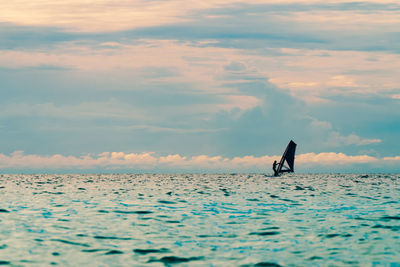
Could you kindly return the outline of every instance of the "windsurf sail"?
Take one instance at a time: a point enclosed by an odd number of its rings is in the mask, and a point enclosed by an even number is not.
[[[277,173],[290,172],[294,172],[294,165],[295,153],[297,144],[295,143],[291,140],[287,146],[285,151],[282,157],[278,166]]]

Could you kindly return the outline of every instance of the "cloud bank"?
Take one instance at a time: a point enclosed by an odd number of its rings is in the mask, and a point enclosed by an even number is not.
[[[48,156],[34,155],[36,154],[25,155],[23,151],[16,151],[10,155],[0,154],[0,171],[5,172],[8,170],[20,171],[29,170],[45,170],[52,171],[73,169],[79,172],[87,170],[98,171],[106,170],[111,171],[156,172],[162,171],[179,172],[203,171],[208,172],[270,172],[270,167],[274,160],[279,160],[280,156],[266,156],[256,157],[251,155],[247,156],[230,158],[219,156],[215,156],[201,155],[188,157],[177,154],[161,156],[151,152],[137,153],[111,152],[104,152],[97,155],[87,155],[79,157],[71,156],[66,156],[58,154]],[[295,163],[297,169],[304,172],[312,170],[329,170],[333,171],[350,166],[359,165],[369,165],[369,167],[394,167],[400,163],[400,156],[379,158],[367,155],[357,155],[353,156],[340,153],[329,152],[327,153],[308,153],[297,155]]]

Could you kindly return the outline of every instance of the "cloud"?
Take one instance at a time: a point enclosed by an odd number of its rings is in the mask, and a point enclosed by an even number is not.
[[[331,132],[328,138],[327,144],[330,146],[336,146],[351,145],[355,145],[359,146],[373,144],[381,143],[382,141],[383,140],[377,139],[372,139],[362,138],[354,134],[351,134],[347,136],[343,136],[341,135],[337,132]]]
[[[200,154],[234,158],[239,155],[238,164],[255,161],[250,155],[258,158],[266,153],[278,155],[287,140],[292,138],[299,142],[302,153],[332,151],[349,155],[362,154],[359,147],[369,145],[375,149],[376,155],[395,156],[399,149],[398,137],[400,133],[398,101],[400,74],[399,34],[394,30],[400,27],[399,5],[390,1],[374,1],[350,2],[342,0],[328,1],[277,0],[236,2],[225,0],[211,1],[126,1],[89,0],[85,6],[78,0],[56,3],[46,0],[33,1],[17,0],[0,3],[0,74],[2,95],[0,99],[0,146],[5,154],[17,150],[53,154],[58,151],[78,155],[84,151],[100,152],[113,150],[154,151],[174,155],[194,156]],[[200,157],[204,164],[215,162]]]
[[[10,156],[0,154],[0,164],[1,168],[13,168],[22,169],[26,168],[33,169],[40,169],[47,168],[51,169],[74,168],[92,169],[92,168],[100,166],[106,166],[110,167],[127,165],[138,166],[142,168],[146,168],[149,166],[153,166],[158,160],[150,154],[152,153],[143,153],[139,154],[131,153],[126,154],[122,152],[105,152],[100,154],[95,157],[88,155],[80,157],[68,156],[59,155],[59,154],[49,156],[31,155],[24,155],[23,151],[16,151]]]
[[[299,164],[314,165],[312,164],[323,165],[347,165],[356,164],[371,163],[379,161],[379,159],[371,156],[365,155],[351,156],[341,153],[337,153],[332,152],[328,153],[320,153],[318,154],[314,153],[310,153],[302,154],[296,157],[296,162]]]
[[[4,84],[4,96],[0,116],[2,125],[7,124],[10,132],[8,137],[3,133],[0,143],[6,152],[26,148],[13,143],[16,129],[25,133],[24,144],[42,143],[42,139],[50,140],[40,148],[47,153],[55,153],[54,148],[61,148],[78,154],[84,142],[86,152],[104,150],[103,146],[108,145],[107,149],[138,149],[191,155],[195,153],[216,153],[228,156],[251,154],[259,156],[267,153],[279,153],[283,145],[273,140],[287,140],[293,138],[301,141],[303,152],[321,152],[333,147],[338,148],[335,152],[358,153],[357,149],[339,151],[350,146],[387,143],[383,135],[358,129],[363,122],[367,125],[390,120],[395,126],[397,109],[391,104],[381,104],[373,94],[371,103],[366,104],[365,100],[348,94],[338,99],[324,91],[302,90],[286,91],[286,87],[277,81],[279,87],[267,82],[269,74],[295,80],[300,76],[314,78],[327,71],[318,72],[316,66],[330,66],[326,69],[340,69],[346,58],[363,58],[362,54],[352,55],[341,52],[337,62],[320,55],[323,51],[308,52],[301,57],[302,50],[286,50],[281,52],[287,55],[271,56],[242,54],[233,49],[210,47],[195,47],[186,42],[142,40],[146,42],[109,53],[104,50],[91,50],[84,46],[73,46],[72,50],[56,50],[52,53],[34,52],[8,52],[0,55],[2,62],[16,62],[24,71],[8,71],[0,75]],[[320,95],[331,102],[310,111],[298,97],[304,92]],[[57,66],[61,63],[74,67],[66,74],[61,70],[55,74],[39,73],[23,66],[28,64],[35,66],[47,65]],[[386,154],[388,144],[377,151],[382,155],[392,155],[396,149],[394,144],[388,147],[394,151]],[[189,55],[195,55],[203,60],[186,60]],[[338,132],[328,138],[329,131]],[[352,65],[353,61],[346,62],[346,66]],[[381,114],[377,119],[370,115]],[[391,72],[388,77],[398,77]],[[395,132],[397,128],[391,127],[390,131]],[[346,135],[343,130],[354,135]],[[379,137],[379,139],[364,136]]]
[[[49,47],[58,44],[76,42],[106,48],[124,47],[145,38],[155,40],[178,40],[199,47],[213,46],[217,47],[242,49],[254,54],[254,49],[264,51],[268,48],[290,48],[316,50],[349,51],[380,51],[400,53],[398,46],[399,36],[393,29],[399,28],[400,20],[398,16],[400,5],[388,2],[376,1],[350,3],[339,1],[324,2],[320,1],[262,1],[249,1],[243,2],[221,1],[203,2],[193,1],[183,4],[179,1],[123,1],[111,4],[107,0],[93,1],[91,8],[82,8],[82,3],[74,0],[59,5],[55,5],[40,1],[34,4],[21,0],[0,4],[0,16],[4,20],[0,29],[0,44],[5,49]],[[330,81],[337,84],[342,81]],[[89,0],[85,5],[91,5]]]
[[[228,65],[224,66],[224,69],[230,71],[241,71],[246,69],[247,68],[246,65],[240,62],[236,62],[234,61],[232,62]]]
[[[220,104],[217,105],[218,109],[225,110],[229,111],[236,108],[244,111],[245,110],[249,110],[262,105],[262,101],[256,97],[255,96],[237,95],[227,95],[222,97],[225,99],[226,103]]]
[[[240,3],[229,0],[203,1],[196,0],[185,2],[175,0],[165,1],[147,1],[143,0],[131,1],[122,0],[117,2],[112,2],[105,0],[90,0],[84,2],[77,0],[70,0],[59,3],[43,0],[34,2],[25,0],[14,0],[0,3],[0,16],[3,21],[25,25],[51,25],[77,31],[93,31],[97,32],[112,31],[148,26],[162,25],[190,21],[190,17],[199,16],[198,12],[207,14],[202,17],[214,17],[230,15],[238,16],[263,12],[267,14],[282,13],[296,13],[316,11],[356,11],[360,13],[383,11],[393,12],[399,10],[399,5],[391,1],[373,0],[360,2],[334,1],[321,1],[297,0],[283,1],[269,0],[265,1],[251,0]]]
[[[0,7],[0,14],[3,21],[17,23],[25,25],[55,25],[69,30],[82,31],[93,31],[97,32],[118,30],[135,27],[164,24],[186,20],[182,18],[181,14],[190,9],[188,4],[177,5],[177,3],[166,1],[120,1],[112,3],[106,0],[87,1],[83,5],[81,1],[71,0],[61,3],[55,3],[47,1],[35,1],[34,3],[24,0],[19,0],[7,3],[1,2]]]
[[[236,157],[230,158],[219,156],[200,155],[188,157],[177,154],[162,156],[158,156],[150,152],[136,153],[114,152],[104,152],[97,155],[86,155],[80,157],[57,155],[44,156],[32,154],[27,156],[21,151],[16,151],[8,156],[0,153],[0,170],[63,170],[74,169],[75,171],[84,170],[117,170],[156,171],[164,170],[175,171],[204,171],[208,172],[213,171],[219,172],[236,171],[269,171],[273,161],[280,159],[280,156],[269,156],[267,155],[259,157],[251,156]],[[334,168],[333,166],[346,166],[350,169],[360,164],[369,164],[373,166],[383,166],[386,164],[396,164],[400,163],[400,156],[392,157],[379,158],[366,155],[359,155],[353,156],[340,153],[309,153],[301,154],[296,157],[296,168],[305,171],[309,170],[311,166],[314,170],[319,167]]]
[[[384,157],[383,160],[388,161],[390,161],[395,162],[400,161],[400,156],[397,156],[393,157]]]
[[[204,133],[211,133],[220,131],[229,130],[226,128],[212,129],[192,128],[187,128],[189,129],[183,128],[178,128],[164,127],[149,125],[134,125],[130,126],[127,126],[127,128],[132,129],[144,130],[150,132],[163,132],[170,133],[183,134]]]
[[[187,161],[187,157],[183,156],[178,155],[180,154],[177,154],[173,155],[161,156],[159,159],[160,164],[166,164],[172,166],[183,166],[185,165]]]
[[[396,95],[392,95],[391,98],[393,99],[400,100],[400,94],[394,94]]]
[[[255,96],[222,94],[220,95],[209,95],[205,94],[199,95],[184,93],[174,96],[167,94],[164,98],[162,92],[152,95],[152,93],[145,92],[143,93],[137,93],[134,102],[130,104],[113,98],[103,102],[84,102],[74,105],[58,105],[54,103],[28,104],[23,102],[10,104],[0,107],[0,118],[32,117],[35,118],[49,118],[72,119],[77,120],[102,119],[128,120],[136,123],[131,128],[167,131],[172,130],[172,127],[152,126],[148,122],[162,121],[161,119],[172,115],[189,114],[201,114],[216,113],[221,110],[226,111],[230,111],[236,109],[243,111],[262,105],[262,101]],[[153,103],[160,101],[157,107],[168,107],[168,113],[164,114],[157,114],[157,112],[148,112],[143,104],[139,104],[141,97],[146,103],[146,100]],[[204,131],[214,131],[217,129],[204,129]],[[194,129],[180,129],[184,132],[186,130],[191,131]]]
[[[140,115],[140,111],[128,105],[119,102],[114,99],[111,99],[106,102],[84,102],[74,106],[64,105],[60,106],[53,103],[36,104],[32,105],[23,103],[8,105],[0,108],[1,112],[0,117],[42,117],[53,118],[76,119],[78,118],[83,119],[106,118],[123,119],[136,119],[140,118],[145,119],[144,114]]]
[[[314,119],[313,119],[310,124],[311,127],[316,131],[324,131],[331,130],[332,128],[332,124],[329,122],[325,121],[321,121]]]

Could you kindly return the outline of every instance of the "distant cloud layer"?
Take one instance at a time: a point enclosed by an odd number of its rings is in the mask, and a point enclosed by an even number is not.
[[[141,172],[145,171],[149,172],[154,171],[170,171],[187,172],[205,170],[208,172],[230,172],[235,171],[244,172],[270,172],[273,160],[279,161],[280,156],[262,156],[260,157],[248,156],[229,158],[218,156],[199,155],[190,157],[182,156],[178,154],[162,156],[158,156],[153,153],[142,153],[104,152],[94,156],[88,155],[79,157],[59,155],[44,156],[38,155],[26,155],[21,151],[17,151],[9,155],[0,154],[0,170],[16,171],[27,170],[45,170],[49,171],[66,170],[86,171],[91,170],[126,171]],[[345,169],[353,165],[368,164],[367,171],[373,168],[393,167],[400,164],[400,156],[380,158],[364,155],[351,156],[341,153],[332,153],[311,153],[301,154],[297,156],[295,162],[296,168],[303,172],[319,170],[329,170],[334,171],[338,169]]]

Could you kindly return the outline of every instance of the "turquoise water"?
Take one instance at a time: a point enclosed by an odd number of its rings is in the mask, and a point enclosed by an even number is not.
[[[173,175],[148,174],[138,175],[119,174],[105,175],[0,175],[0,263],[18,266],[40,265],[93,266],[167,266],[176,265],[184,266],[400,266],[400,174],[385,175],[295,174],[276,178],[257,174],[237,174],[211,175],[207,174]]]

